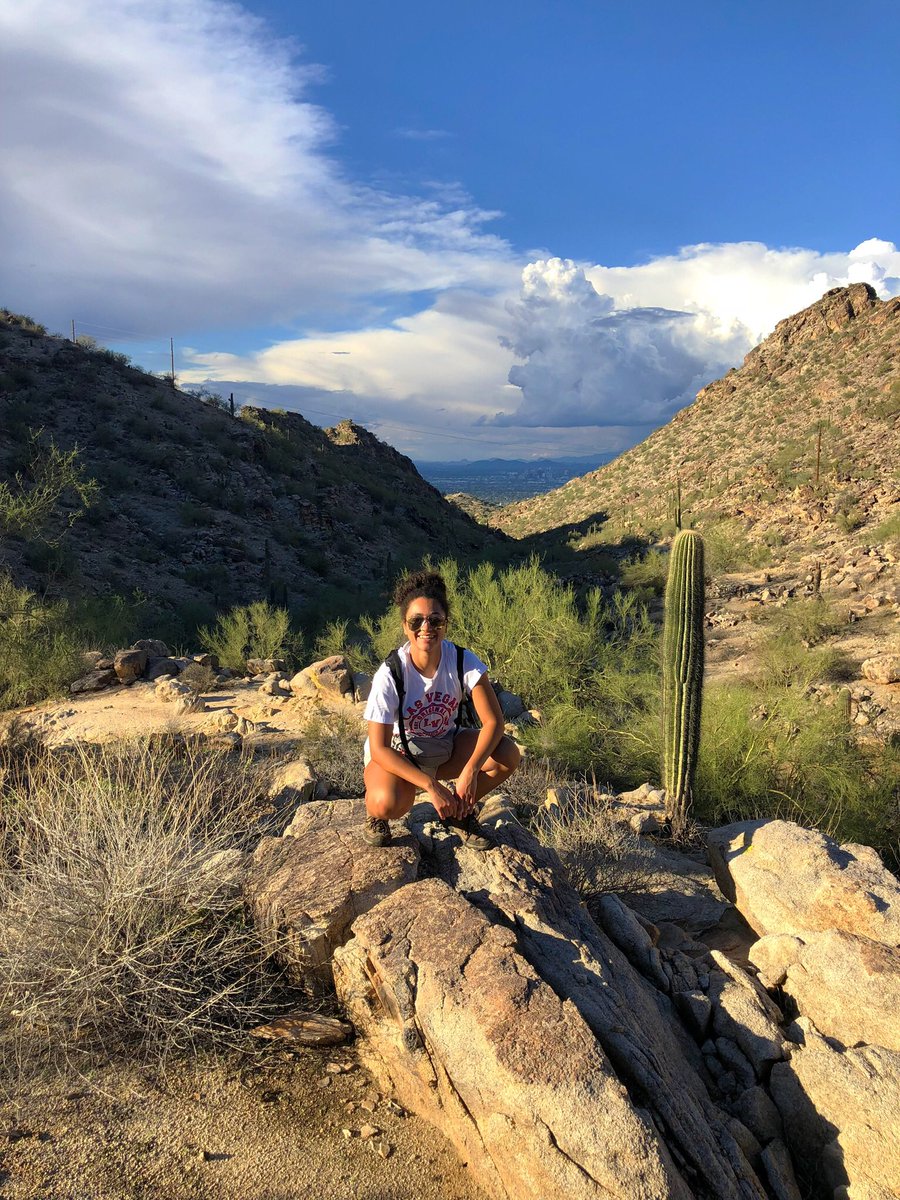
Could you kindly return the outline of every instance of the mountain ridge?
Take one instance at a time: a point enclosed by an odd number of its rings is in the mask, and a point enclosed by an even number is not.
[[[694,402],[639,444],[599,469],[539,497],[506,506],[489,517],[495,525],[518,538],[593,523],[621,532],[660,536],[671,531],[679,485],[684,516],[702,526],[735,521],[759,539],[784,537],[797,543],[797,552],[837,549],[894,516],[900,496],[900,364],[900,297],[882,302],[866,283],[831,290],[811,306],[779,322],[772,334],[748,353],[741,365],[699,391]]]
[[[53,595],[141,594],[167,611],[190,610],[194,620],[209,620],[220,607],[266,597],[293,607],[359,612],[363,592],[382,594],[398,570],[419,562],[424,554],[477,555],[506,541],[505,536],[474,521],[421,476],[410,459],[349,420],[324,431],[298,414],[246,407],[235,416],[214,396],[185,392],[130,365],[124,356],[50,335],[27,319],[7,313],[0,318],[0,456],[2,475],[14,489],[18,473],[25,491],[35,483],[34,451],[53,443],[66,452],[77,447],[86,474],[99,480],[101,496],[55,545],[0,529],[0,564],[18,585]],[[58,534],[75,508],[71,496],[62,496]]]

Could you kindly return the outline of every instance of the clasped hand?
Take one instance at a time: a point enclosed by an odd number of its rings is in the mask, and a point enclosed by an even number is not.
[[[429,797],[440,819],[463,819],[473,811],[475,804],[475,776],[464,770],[457,779],[455,786],[447,786],[434,779],[428,789]]]

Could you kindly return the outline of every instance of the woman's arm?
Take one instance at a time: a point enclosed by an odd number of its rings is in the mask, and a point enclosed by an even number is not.
[[[411,760],[390,746],[394,727],[369,720],[368,727],[370,758],[387,772],[412,784],[418,789],[426,792],[441,819],[458,816],[458,797],[444,785],[425,773]]]
[[[466,812],[472,811],[475,801],[475,789],[477,775],[500,741],[504,733],[505,723],[500,706],[487,674],[483,674],[470,693],[476,712],[481,723],[481,728],[471,756],[456,781],[456,790],[464,805]]]

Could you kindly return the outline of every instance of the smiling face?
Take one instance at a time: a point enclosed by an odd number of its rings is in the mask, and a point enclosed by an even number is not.
[[[425,655],[440,645],[446,630],[447,615],[439,601],[425,597],[417,597],[409,602],[404,618],[404,628],[412,647]]]

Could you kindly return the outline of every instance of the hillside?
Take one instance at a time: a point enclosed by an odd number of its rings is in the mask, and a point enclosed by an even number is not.
[[[489,519],[516,538],[576,525],[583,531],[593,522],[592,539],[613,542],[633,533],[658,537],[672,531],[676,486],[680,479],[683,520],[740,544],[748,566],[759,547],[800,560],[807,555],[835,561],[854,546],[896,538],[900,495],[900,297],[882,303],[867,284],[857,284],[829,292],[812,306],[780,322],[773,333],[747,355],[742,365],[700,391],[695,401],[639,445],[603,467],[545,495],[505,507]]]
[[[235,418],[216,396],[190,394],[129,365],[124,356],[50,336],[31,321],[0,314],[0,476],[16,493],[18,473],[26,491],[35,485],[36,459],[52,443],[64,451],[77,446],[85,474],[99,483],[98,499],[59,537],[77,500],[64,494],[58,524],[39,539],[31,529],[0,528],[0,569],[8,570],[19,585],[63,595],[141,592],[158,612],[180,612],[186,624],[209,619],[215,609],[268,596],[295,609],[323,612],[360,611],[362,593],[380,591],[404,564],[418,562],[424,554],[474,556],[506,539],[478,524],[423,479],[409,459],[348,420],[324,432],[298,414],[245,408]]]

